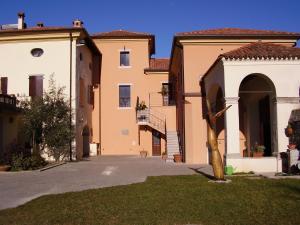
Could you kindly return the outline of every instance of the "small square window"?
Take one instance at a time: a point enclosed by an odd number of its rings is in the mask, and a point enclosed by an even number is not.
[[[129,57],[129,51],[124,51],[120,52],[120,66],[130,66]]]
[[[119,88],[119,107],[129,107],[131,106],[130,89],[130,85],[120,85]]]

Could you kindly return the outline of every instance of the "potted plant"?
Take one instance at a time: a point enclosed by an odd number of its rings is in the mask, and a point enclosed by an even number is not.
[[[147,107],[144,101],[141,101],[141,102],[137,104],[136,109],[138,111],[144,110],[148,108]]]
[[[173,156],[174,158],[174,162],[178,163],[181,162],[182,162],[182,156],[179,152],[178,154],[174,154]]]
[[[285,133],[287,137],[291,137],[293,134],[293,130],[292,125],[293,124],[289,123],[286,128],[285,131]]]
[[[169,100],[168,102],[169,98],[168,93],[169,93],[167,87],[163,85],[160,93],[162,94],[163,105],[166,106],[169,104]]]
[[[148,152],[147,151],[143,149],[144,150],[140,151],[140,155],[142,158],[146,158],[148,154]]]
[[[164,151],[162,154],[162,159],[165,160],[167,159],[167,153]]]
[[[263,145],[255,145],[254,150],[252,153],[253,157],[263,157],[264,152],[265,148],[265,146]]]
[[[0,160],[0,171],[7,171],[11,169],[11,166],[7,164],[5,160]]]

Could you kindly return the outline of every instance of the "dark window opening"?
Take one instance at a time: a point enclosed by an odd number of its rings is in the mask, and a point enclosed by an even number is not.
[[[129,58],[129,51],[123,51],[121,52],[120,53],[120,66],[128,66],[130,65]]]
[[[130,85],[120,85],[119,88],[119,107],[130,107],[131,103],[130,102],[131,98],[130,100]]]
[[[34,57],[38,57],[42,56],[44,52],[43,49],[39,48],[35,48],[31,50],[31,55]]]

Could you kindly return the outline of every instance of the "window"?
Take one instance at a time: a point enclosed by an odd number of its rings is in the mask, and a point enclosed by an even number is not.
[[[6,77],[1,77],[0,82],[1,87],[0,85],[1,90],[0,88],[0,94],[5,94],[6,96],[7,92],[7,88],[8,78]]]
[[[79,81],[79,104],[82,108],[84,105],[84,79],[80,78]]]
[[[88,96],[87,94],[88,98],[87,100],[89,104],[94,106],[94,97],[93,86],[92,85],[88,85]]]
[[[124,51],[120,52],[120,66],[130,66],[129,57],[129,51]]]
[[[129,107],[131,106],[130,99],[131,101],[130,96],[130,85],[120,85],[119,88],[119,107]]]
[[[34,57],[38,57],[42,56],[44,52],[43,49],[39,48],[35,48],[31,50],[31,55]]]
[[[168,106],[169,104],[170,88],[170,84],[168,83],[163,83],[162,86],[162,94],[163,102],[163,106]]]
[[[43,93],[43,75],[36,75],[34,76],[29,76],[29,96],[34,97],[42,97]]]

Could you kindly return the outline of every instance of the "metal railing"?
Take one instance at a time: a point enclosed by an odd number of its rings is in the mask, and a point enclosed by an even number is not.
[[[164,135],[166,132],[166,118],[164,114],[155,110],[154,111],[151,107],[150,109],[138,110],[137,111],[137,123],[140,125],[148,125],[163,133]]]
[[[16,107],[17,102],[16,97],[4,94],[0,94],[0,104],[4,106],[15,107]]]

